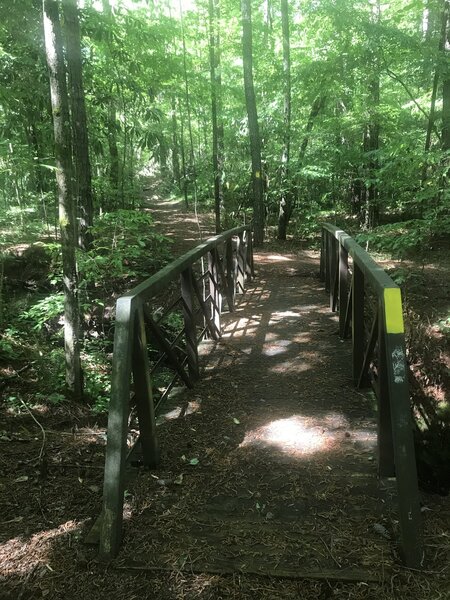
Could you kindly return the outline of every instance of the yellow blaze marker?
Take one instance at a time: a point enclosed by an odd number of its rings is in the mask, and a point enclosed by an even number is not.
[[[255,178],[259,179],[261,175],[260,176],[260,171],[256,170],[258,171],[255,171]]]
[[[399,288],[384,288],[384,306],[385,316],[386,332],[391,334],[404,333],[404,328],[402,308],[401,291]]]

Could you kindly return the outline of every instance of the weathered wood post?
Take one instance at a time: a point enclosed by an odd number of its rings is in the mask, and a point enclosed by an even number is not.
[[[219,287],[218,267],[217,263],[216,252],[213,250],[208,253],[209,284],[210,304],[210,319],[219,336],[221,332],[221,318],[222,296]]]
[[[364,276],[363,272],[354,260],[353,268],[352,289],[352,351],[353,373],[353,379],[356,386],[358,383],[360,374],[362,369],[364,357]]]
[[[234,255],[232,238],[229,238],[226,242],[225,260],[226,264],[226,272],[227,286],[228,292],[227,296],[229,299],[229,310],[234,312],[235,304],[235,293],[236,289],[235,278],[234,276],[235,274]]]
[[[378,472],[380,477],[391,477],[395,476],[394,452],[393,447],[392,427],[388,380],[385,332],[385,323],[383,307],[380,300],[378,310],[379,310],[378,329],[378,377],[379,393],[377,417],[378,425]]]
[[[381,299],[385,334],[386,377],[387,381],[386,389],[390,410],[392,429],[395,470],[397,482],[399,513],[399,519],[401,534],[401,549],[405,563],[410,567],[418,568],[422,565],[423,554],[420,507],[413,436],[413,430],[409,394],[408,373],[406,357],[401,292],[397,286],[396,288],[385,288]]]
[[[132,369],[135,392],[136,404],[140,434],[139,438],[142,450],[144,466],[153,467],[158,466],[160,454],[157,438],[154,405],[152,392],[145,326],[145,322],[142,302],[139,302],[134,313],[135,319],[135,331],[133,343],[133,348]]]
[[[195,320],[193,306],[193,291],[192,280],[193,274],[191,265],[182,272],[180,276],[181,292],[183,310],[183,314],[185,330],[186,348],[189,375],[193,381],[199,378],[199,364],[197,344]]]
[[[348,299],[348,251],[339,242],[339,316],[339,329],[340,337],[344,339],[345,333],[345,328],[346,314]]]
[[[327,230],[325,233],[325,244],[324,248],[325,252],[325,260],[324,258],[325,266],[325,288],[326,292],[330,292],[330,244],[331,244],[330,240],[331,236]]]
[[[245,289],[245,283],[246,261],[246,241],[244,236],[244,232],[239,234],[239,241],[237,251],[237,264],[238,268],[237,277],[237,293],[244,293]]]
[[[99,545],[100,557],[108,559],[113,557],[117,554],[121,542],[122,534],[124,487],[124,475],[126,455],[131,373],[131,363],[133,347],[133,337],[134,303],[132,298],[126,296],[118,299],[116,306],[116,313],[113,362],[112,367],[111,398],[109,407],[103,497],[103,505]]]

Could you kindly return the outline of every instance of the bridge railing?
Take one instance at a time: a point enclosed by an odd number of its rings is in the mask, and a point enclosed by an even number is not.
[[[334,225],[325,224],[322,228],[320,275],[329,294],[331,310],[339,312],[339,331],[341,338],[348,338],[351,330],[353,380],[358,388],[371,384],[376,394],[378,407],[378,472],[380,477],[396,477],[400,535],[400,548],[404,562],[410,567],[419,568],[423,559],[421,520],[408,377],[408,367],[406,359],[401,290],[390,277],[352,237]]]
[[[135,406],[140,434],[134,448],[141,451],[143,463],[147,466],[157,466],[159,459],[159,448],[156,432],[155,411],[167,395],[177,378],[190,388],[199,376],[199,364],[198,345],[205,335],[217,340],[221,334],[220,317],[224,298],[230,311],[234,310],[235,294],[244,292],[246,280],[254,276],[251,227],[243,226],[229,230],[206,241],[179,258],[117,300],[111,386],[111,397],[109,409],[102,513],[90,536],[90,541],[98,541],[100,554],[105,557],[115,556],[119,550],[122,534],[125,464],[134,450],[129,451],[127,442],[130,407]],[[157,370],[168,366],[174,375],[155,403],[153,383]],[[172,321],[181,326],[178,332],[167,326],[167,318],[176,314]],[[155,303],[165,303],[167,308],[154,311]]]

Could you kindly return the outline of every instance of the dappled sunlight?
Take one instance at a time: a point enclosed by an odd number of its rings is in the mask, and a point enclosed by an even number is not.
[[[29,536],[18,536],[10,539],[0,544],[0,576],[21,575],[26,575],[31,569],[35,569],[37,564],[41,564],[51,572],[55,569],[49,564],[53,542],[60,536],[67,536],[69,542],[69,537],[81,529],[81,523],[73,520],[69,520],[58,527],[38,532]]]
[[[300,415],[294,415],[285,419],[278,419],[260,427],[247,431],[244,438],[239,447],[244,448],[264,448],[271,447],[282,453],[295,457],[303,457],[318,453],[342,450],[344,446],[353,447],[357,450],[372,450],[376,447],[377,437],[375,429],[361,428],[352,428],[350,422],[342,413],[331,412],[319,417],[308,417]]]
[[[310,425],[307,420],[300,416],[295,415],[289,418],[276,420],[262,427],[247,432],[240,447],[257,446],[275,446],[284,453],[301,456],[308,455],[322,451],[327,448],[327,438],[320,427]]]
[[[307,371],[313,368],[311,364],[303,362],[301,363],[299,362],[297,356],[293,359],[279,363],[268,369],[270,373],[280,374],[285,375],[288,371],[290,374],[297,373],[302,373]]]

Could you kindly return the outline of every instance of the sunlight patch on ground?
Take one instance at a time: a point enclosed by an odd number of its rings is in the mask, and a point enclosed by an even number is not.
[[[20,575],[25,575],[39,563],[45,566],[51,571],[54,569],[48,564],[51,547],[52,542],[57,538],[64,535],[68,537],[76,531],[80,529],[80,523],[72,520],[70,520],[56,528],[41,531],[28,537],[20,536],[10,539],[0,544],[0,575],[4,576],[13,574]],[[32,563],[29,561],[32,556]]]
[[[279,419],[257,429],[247,432],[243,441],[240,445],[240,447],[264,445],[274,445],[284,452],[300,456],[312,454],[323,450],[326,446],[327,440],[319,427],[310,427],[304,418],[296,415],[286,419]]]
[[[291,373],[302,373],[311,369],[312,367],[309,363],[299,363],[297,358],[292,361],[286,361],[275,365],[268,370],[272,373],[279,373],[284,374],[288,371]]]
[[[366,428],[358,428],[352,429],[349,421],[342,413],[332,412],[319,417],[305,417],[297,414],[285,419],[278,419],[258,428],[247,431],[244,438],[239,447],[244,448],[263,448],[272,447],[285,454],[296,457],[304,457],[317,453],[335,451],[346,448],[365,449],[375,449],[377,442],[376,431]]]
[[[292,342],[288,340],[278,340],[275,342],[265,343],[261,353],[266,356],[276,356],[287,352],[292,344]]]

